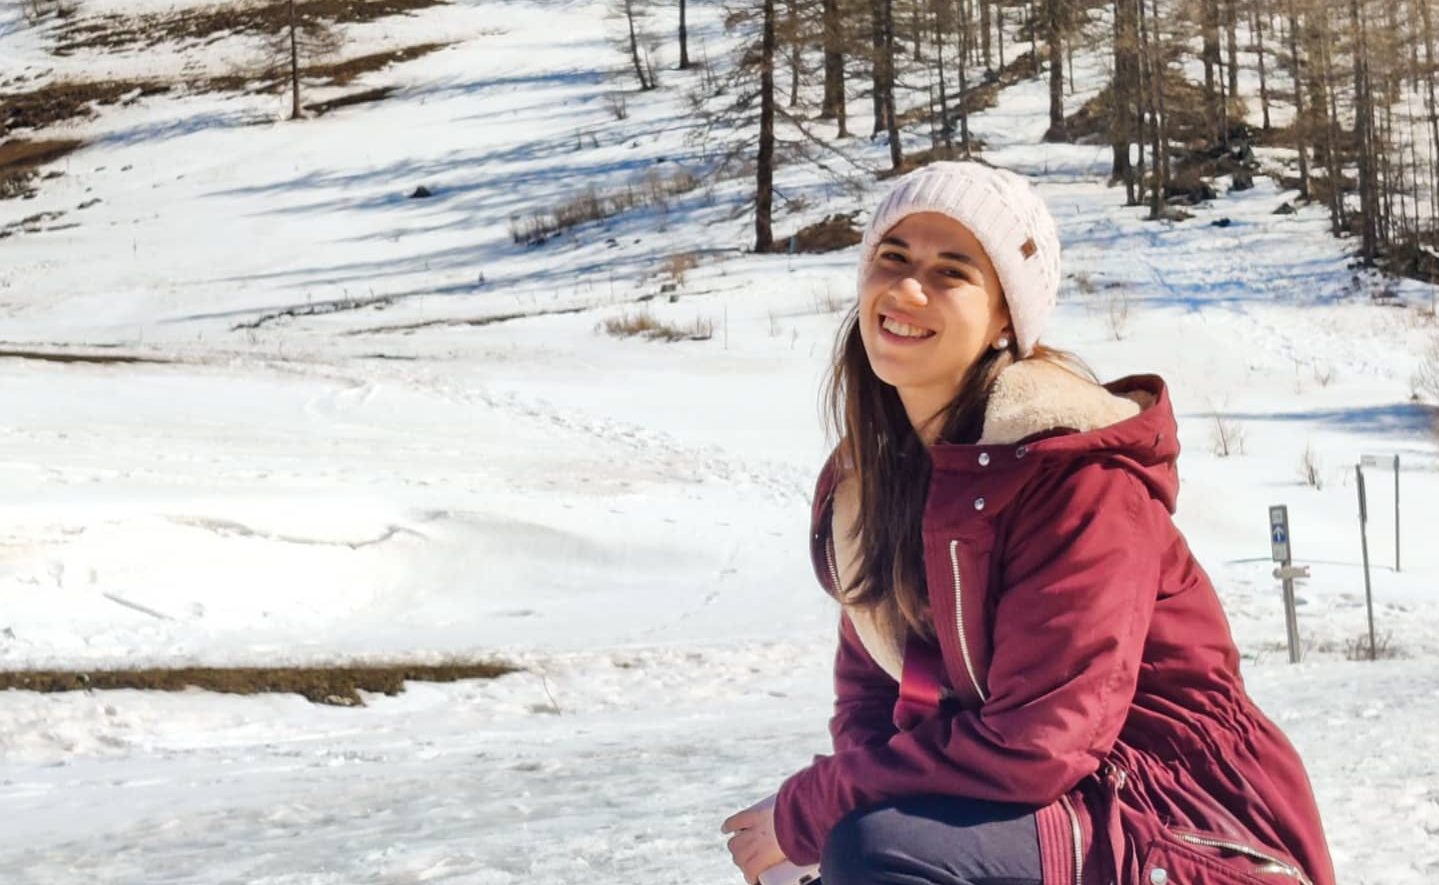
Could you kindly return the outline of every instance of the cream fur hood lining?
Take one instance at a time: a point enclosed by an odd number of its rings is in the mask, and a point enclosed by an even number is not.
[[[1153,401],[1148,394],[1137,392],[1120,396],[1087,379],[1045,360],[1023,360],[1008,367],[999,375],[991,389],[979,445],[1009,445],[1035,434],[1057,429],[1064,429],[1082,432],[1109,426],[1137,415]]]

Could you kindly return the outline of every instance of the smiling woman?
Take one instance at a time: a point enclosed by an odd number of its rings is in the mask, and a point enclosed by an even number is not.
[[[888,232],[862,281],[856,323],[872,373],[897,391],[910,421],[926,442],[932,442],[941,430],[937,422],[969,370],[989,347],[1002,352],[1010,348],[1010,318],[996,271],[976,237],[963,224],[939,212],[921,212],[904,218]]]
[[[857,304],[840,334],[829,393],[838,446],[821,471],[812,505],[811,558],[820,585],[841,604],[832,734],[835,751],[787,778],[776,795],[725,820],[732,856],[750,883],[766,870],[819,863],[825,885],[884,883],[963,885],[1165,885],[1334,884],[1327,845],[1304,767],[1286,738],[1249,699],[1239,673],[1239,658],[1214,589],[1172,521],[1178,493],[1176,426],[1164,382],[1152,375],[1099,384],[1070,357],[1039,344],[1059,291],[1059,236],[1043,201],[1022,177],[977,163],[935,163],[901,179],[876,209],[861,247]]]

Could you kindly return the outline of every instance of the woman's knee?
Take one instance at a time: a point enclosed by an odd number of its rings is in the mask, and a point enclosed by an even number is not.
[[[1013,806],[929,797],[916,797],[893,804],[852,812],[829,832],[821,863],[824,885],[983,885],[987,883],[1040,882],[1041,878],[1038,843],[1032,812]]]
[[[883,807],[852,812],[832,828],[827,838],[821,862],[822,877],[825,885],[866,885],[890,881],[899,870],[900,859],[893,844],[895,834],[885,824],[885,818],[892,815],[892,808]]]

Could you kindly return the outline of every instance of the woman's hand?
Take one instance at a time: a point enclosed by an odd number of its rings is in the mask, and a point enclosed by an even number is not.
[[[735,863],[740,869],[746,881],[752,885],[757,882],[760,873],[787,860],[774,835],[774,796],[770,796],[750,808],[735,814],[724,821],[721,828],[722,832],[735,834],[728,841],[729,850]]]

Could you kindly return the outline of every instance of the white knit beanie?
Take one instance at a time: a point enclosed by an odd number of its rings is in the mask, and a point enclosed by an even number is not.
[[[1010,313],[1019,355],[1029,357],[1056,303],[1060,277],[1060,245],[1057,227],[1044,202],[1025,177],[974,161],[941,161],[929,164],[902,177],[888,192],[872,216],[861,243],[859,277],[862,282],[885,234],[906,216],[923,212],[937,212],[962,223],[979,240],[996,270]]]

